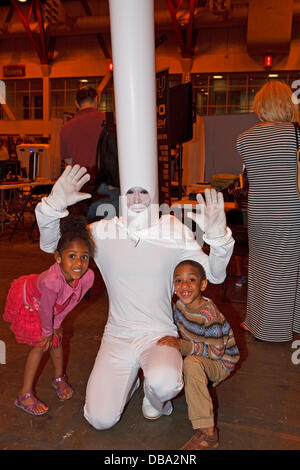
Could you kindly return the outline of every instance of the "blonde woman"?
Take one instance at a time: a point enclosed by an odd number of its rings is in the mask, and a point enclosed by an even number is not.
[[[297,196],[296,183],[296,140],[293,122],[298,122],[298,106],[293,103],[291,89],[281,81],[267,82],[256,95],[254,101],[254,110],[261,122],[240,135],[237,140],[237,148],[246,167],[249,181],[248,208],[249,238],[249,264],[247,313],[245,321],[241,326],[252,333],[255,338],[263,341],[280,342],[293,340],[293,333],[300,333],[300,201]]]

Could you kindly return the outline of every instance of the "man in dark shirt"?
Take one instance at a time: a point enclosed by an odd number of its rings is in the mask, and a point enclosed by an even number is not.
[[[62,127],[60,137],[60,143],[61,159],[66,161],[67,164],[78,164],[87,168],[93,179],[95,176],[96,151],[99,137],[102,130],[102,124],[105,119],[105,113],[101,113],[97,111],[97,102],[98,98],[97,91],[91,87],[86,86],[79,89],[77,93],[75,103],[78,109],[74,117]]]

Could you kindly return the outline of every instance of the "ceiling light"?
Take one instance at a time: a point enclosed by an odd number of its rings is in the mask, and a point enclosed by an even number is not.
[[[277,78],[279,75],[275,73],[276,74],[268,74],[268,77],[271,78]]]
[[[221,75],[214,75],[213,78],[216,79],[223,79],[223,76]]]

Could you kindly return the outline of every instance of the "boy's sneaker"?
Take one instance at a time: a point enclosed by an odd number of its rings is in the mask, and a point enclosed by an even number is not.
[[[155,420],[161,417],[162,413],[154,408],[149,401],[145,395],[143,399],[142,410],[143,416],[147,419]]]
[[[212,435],[208,435],[208,434],[204,432],[204,430],[199,429],[192,437],[189,441],[187,441],[183,447],[182,446],[180,450],[207,450],[217,448],[219,445],[218,435],[216,429],[214,429],[214,433]]]

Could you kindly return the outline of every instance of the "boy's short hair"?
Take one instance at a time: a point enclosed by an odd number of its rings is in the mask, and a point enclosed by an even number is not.
[[[193,260],[183,260],[175,267],[174,272],[175,274],[176,269],[181,266],[186,265],[190,265],[197,269],[198,272],[201,278],[201,280],[205,280],[207,279],[205,270],[201,264]]]
[[[80,106],[85,102],[92,102],[97,96],[97,92],[95,88],[87,86],[84,86],[79,89],[76,95],[76,100],[79,106]]]

